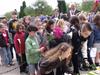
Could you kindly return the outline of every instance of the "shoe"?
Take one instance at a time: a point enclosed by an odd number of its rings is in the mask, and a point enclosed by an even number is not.
[[[27,75],[28,71],[20,71],[20,73],[26,73]]]
[[[26,75],[26,73],[25,72],[21,72],[20,75]]]
[[[100,66],[100,64],[98,63],[96,63],[96,66]]]
[[[23,72],[27,74],[28,72],[29,71],[25,71]]]
[[[82,66],[80,69],[81,71],[85,71],[85,70]]]
[[[14,66],[16,64],[10,64],[10,66]]]
[[[5,65],[5,67],[10,67],[10,65]]]

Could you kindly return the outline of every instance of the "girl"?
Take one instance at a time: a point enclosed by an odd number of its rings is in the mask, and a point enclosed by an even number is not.
[[[10,50],[10,41],[8,32],[7,32],[5,27],[4,24],[0,23],[0,49],[1,53],[0,51],[1,55],[2,59],[3,59],[4,65],[6,65],[8,67],[12,65],[12,58]]]
[[[31,20],[31,16],[25,16],[23,19],[23,23],[25,27],[25,30],[27,30],[27,29],[30,24]]]
[[[25,33],[23,31],[23,24],[19,23],[17,26],[16,32],[17,31],[14,37],[14,43],[16,51],[17,59],[18,63],[20,67],[20,73],[25,72],[26,72],[26,64],[27,66],[26,62],[25,51]]]

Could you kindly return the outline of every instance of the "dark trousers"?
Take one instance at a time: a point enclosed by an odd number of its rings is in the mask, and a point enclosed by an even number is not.
[[[56,75],[64,75],[65,71],[66,73],[66,67],[67,69],[66,63],[62,63],[60,67],[56,68]]]
[[[12,59],[14,58],[13,51],[13,47],[15,51],[16,51],[15,48],[14,44],[11,44],[10,46],[11,56],[12,54]],[[16,53],[16,52],[15,52],[15,53]]]
[[[17,53],[17,60],[19,65],[20,71],[21,72],[26,72],[27,65],[26,58],[25,54],[22,54],[21,58]]]
[[[74,54],[74,52],[72,56],[72,61],[74,69],[74,73],[79,73],[79,61],[78,56],[79,58],[78,54]]]

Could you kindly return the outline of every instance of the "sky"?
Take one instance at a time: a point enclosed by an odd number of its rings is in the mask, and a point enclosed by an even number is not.
[[[20,6],[21,6],[23,1],[25,1],[27,6],[29,6],[35,3],[36,0],[0,0],[0,16],[1,16],[7,12],[12,11],[15,9],[17,9],[18,12],[20,10]],[[57,0],[44,0],[47,1],[48,4],[54,8],[58,7],[57,6]],[[64,0],[67,2],[65,3],[76,2],[81,2],[83,0]]]

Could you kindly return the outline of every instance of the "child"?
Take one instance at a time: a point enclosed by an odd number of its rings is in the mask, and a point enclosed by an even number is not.
[[[0,51],[1,55],[4,65],[8,67],[12,65],[12,58],[10,50],[10,41],[9,37],[8,32],[7,32],[5,27],[4,24],[0,23],[0,49],[1,53]]]
[[[20,67],[20,73],[25,72],[26,72],[26,66],[27,66],[26,62],[25,49],[25,33],[23,31],[23,24],[19,23],[17,26],[16,32],[17,31],[14,37],[14,43],[16,51],[17,59],[18,62]]]
[[[25,43],[26,47],[26,54],[27,62],[29,67],[29,71],[30,75],[35,75],[35,72],[36,70],[38,75],[38,71],[37,67],[38,61],[39,61],[41,56],[41,51],[43,50],[43,46],[42,48],[39,48],[39,45],[36,35],[37,28],[33,26],[30,25],[28,28],[29,35],[28,38],[27,38]]]

